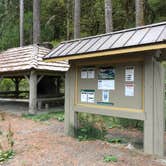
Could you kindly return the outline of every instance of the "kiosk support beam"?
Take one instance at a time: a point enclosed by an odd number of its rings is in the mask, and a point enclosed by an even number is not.
[[[144,149],[145,153],[158,155],[163,157],[164,153],[164,70],[162,64],[156,60],[154,56],[151,57],[146,57],[145,60],[145,107],[145,113],[146,115],[144,123]]]
[[[67,73],[66,71],[65,80],[65,134],[70,136],[74,136],[75,132],[76,128],[77,130],[78,118],[78,113],[76,112],[74,112],[74,99],[75,83],[75,78],[76,80],[75,76],[74,67],[71,67]]]

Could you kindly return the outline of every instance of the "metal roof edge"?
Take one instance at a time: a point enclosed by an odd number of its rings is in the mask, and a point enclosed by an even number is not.
[[[86,37],[75,39],[67,41],[59,42],[61,43],[57,45],[57,46],[61,44],[64,44],[77,41],[83,40],[90,39],[94,38],[99,37],[110,35],[117,34],[118,33],[122,33],[131,31],[136,30],[147,28],[149,28],[157,26],[166,25],[166,21],[165,21],[163,22],[162,22],[151,24],[146,25],[132,28],[121,30],[116,31],[108,33],[106,33],[98,35]]]
[[[105,53],[113,52],[118,52],[118,53],[114,53],[114,55],[118,54],[127,53],[138,52],[138,50],[144,51],[155,50],[160,49],[166,49],[166,42],[159,42],[157,43],[153,43],[144,45],[134,46],[122,48],[118,48],[109,50],[110,49],[106,50],[102,50],[97,52],[91,52],[85,53],[75,54],[68,56],[55,57],[49,58],[45,58],[44,61],[47,62],[51,62],[56,59],[58,60],[56,61],[65,60],[63,59],[68,60],[74,60],[69,58],[73,57],[79,57],[75,59],[82,59],[82,57],[87,56],[84,58],[90,58],[89,55],[100,54],[104,53],[103,54],[103,56],[106,56]],[[126,50],[130,50],[129,49],[133,51],[126,52]],[[143,48],[146,48],[145,50],[141,49]],[[95,57],[100,57],[98,56],[92,56]],[[151,47],[147,49],[148,48],[145,47]],[[122,51],[120,52],[117,51]],[[160,47],[161,45],[161,48]],[[164,45],[164,48],[163,47]]]

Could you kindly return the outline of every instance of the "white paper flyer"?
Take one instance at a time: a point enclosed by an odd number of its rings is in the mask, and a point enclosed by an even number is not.
[[[102,93],[102,102],[109,102],[109,91],[107,90],[103,90]]]

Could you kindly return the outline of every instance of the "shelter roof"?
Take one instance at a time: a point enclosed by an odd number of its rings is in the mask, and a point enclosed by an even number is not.
[[[20,47],[16,48],[12,48],[7,50],[0,53],[0,73],[9,72],[21,71],[34,69],[38,70],[57,71],[67,71],[69,67],[68,63],[66,61],[62,61],[54,63],[49,63],[43,62],[43,57],[49,53],[50,51],[50,49],[36,45],[30,45],[28,46]]]
[[[105,55],[125,53],[129,52],[142,51],[158,49],[166,48],[166,22],[160,22],[162,23],[153,24],[145,26],[118,31],[95,36],[88,37],[69,41],[66,41],[61,43],[47,55],[43,58],[46,59],[50,59],[46,61],[67,60],[86,58],[100,56],[105,56]],[[140,49],[135,49],[135,48],[139,48]]]

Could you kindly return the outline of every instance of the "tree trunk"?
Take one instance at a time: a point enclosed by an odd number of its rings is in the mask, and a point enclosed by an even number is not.
[[[75,0],[74,9],[74,39],[80,38],[80,0]]]
[[[40,0],[33,0],[33,44],[38,44],[40,41]]]
[[[113,25],[112,10],[112,0],[105,0],[105,21],[106,33],[108,33],[112,31],[113,31]]]
[[[24,44],[24,0],[20,0],[20,46],[21,48]]]
[[[68,41],[70,38],[70,0],[67,0],[66,5],[67,17],[67,21],[66,19],[67,23],[67,37],[66,35]]]
[[[135,0],[135,4],[136,16],[135,15],[136,19],[136,26],[141,26],[145,24],[144,19],[144,0]]]

